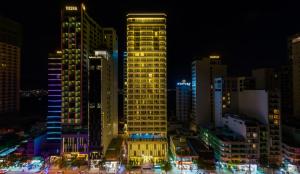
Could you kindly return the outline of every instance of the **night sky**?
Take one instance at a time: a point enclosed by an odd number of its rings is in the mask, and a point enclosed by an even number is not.
[[[213,53],[219,54],[224,58],[224,62],[229,65],[229,72],[232,74],[241,74],[250,73],[251,68],[264,67],[277,67],[282,64],[287,60],[287,37],[295,33],[300,32],[300,1],[262,2],[259,3],[242,1],[232,3],[228,1],[213,1],[207,3],[197,0],[87,0],[86,4],[88,12],[101,26],[111,26],[117,29],[119,40],[120,53],[125,50],[125,19],[127,12],[165,12],[168,16],[168,23],[167,27],[168,37],[168,82],[169,88],[174,88],[176,82],[183,78],[190,78],[190,68],[192,60]],[[60,48],[60,8],[63,1],[57,0],[41,0],[37,1],[13,0],[6,1],[2,0],[0,7],[0,15],[13,19],[22,24],[23,28],[22,75],[22,89],[47,88],[47,54]]]

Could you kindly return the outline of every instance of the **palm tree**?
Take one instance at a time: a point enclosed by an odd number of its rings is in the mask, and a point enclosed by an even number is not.
[[[161,165],[162,171],[163,169],[166,173],[166,174],[170,171],[172,170],[172,166],[170,162],[168,161],[164,161]]]

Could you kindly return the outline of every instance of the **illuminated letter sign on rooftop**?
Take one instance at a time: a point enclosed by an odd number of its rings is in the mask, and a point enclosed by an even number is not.
[[[209,57],[212,59],[219,59],[220,57],[221,56],[213,55]]]
[[[66,10],[71,11],[76,11],[77,10],[77,6],[66,6]]]
[[[190,83],[188,83],[178,82],[177,85],[180,86],[184,86],[182,85],[189,86],[190,86]]]

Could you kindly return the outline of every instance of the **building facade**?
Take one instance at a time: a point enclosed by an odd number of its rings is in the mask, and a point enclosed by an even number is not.
[[[49,54],[48,63],[48,102],[47,123],[47,134],[46,138],[47,140],[47,144],[49,144],[49,150],[51,146],[52,147],[50,151],[51,151],[51,153],[59,154],[61,139],[61,133],[62,129],[61,124],[61,103],[62,105],[61,96],[61,90],[62,92],[61,83],[61,74],[62,66],[61,59],[62,55],[61,51],[57,51],[57,52],[53,54]]]
[[[167,138],[167,81],[166,71],[167,69],[166,36],[166,15],[162,13],[131,13],[127,15],[127,54],[126,63],[125,96],[124,103],[126,108],[124,114],[127,119],[128,149],[128,160],[135,165],[140,165],[148,163],[158,163],[167,159],[167,151],[168,147]]]
[[[177,136],[177,135],[175,136],[170,136],[170,150],[172,154],[172,156],[176,164],[176,167],[179,169],[185,170],[189,170],[193,168],[193,162],[198,159],[198,154],[194,152],[192,148],[191,149],[187,138],[188,137],[181,136]]]
[[[113,63],[112,67],[113,75],[111,79],[114,86],[111,92],[112,97],[110,98],[112,114],[111,118],[113,121],[112,130],[114,135],[116,135],[118,131],[118,111],[117,107],[118,103],[118,78],[117,74],[118,60],[118,40],[116,32],[113,28],[103,28],[96,23],[88,14],[85,5],[79,2],[69,2],[62,7],[61,14],[61,37],[62,59],[62,112],[61,116],[62,128],[62,149],[61,153],[69,153],[74,152],[88,154],[88,139],[89,101],[89,69],[88,65],[90,56],[94,56],[94,51],[99,49],[108,51]]]
[[[292,75],[292,88],[293,88],[292,92],[293,100],[293,116],[300,118],[300,35],[298,34],[293,36],[290,38],[289,49],[290,47],[289,53],[290,61],[292,65],[291,67]]]
[[[187,80],[182,80],[182,81],[177,83],[176,86],[176,115],[177,121],[184,122],[185,122],[189,121],[191,110],[191,83],[187,82],[185,81]]]
[[[245,90],[239,93],[239,99],[239,112],[252,117],[259,121],[263,124],[267,126],[268,141],[267,144],[267,152],[268,160],[270,164],[280,164],[282,160],[281,145],[281,120],[280,99],[280,95],[278,90],[269,91],[261,90]]]
[[[255,80],[255,88],[258,89],[263,89],[268,90],[279,89],[279,74],[275,69],[271,68],[259,68],[261,69],[256,69],[252,71],[252,76]]]
[[[113,61],[109,52],[105,51],[95,51],[95,55],[89,57],[89,121],[88,134],[89,158],[93,160],[101,159],[105,153],[113,137],[115,137],[114,125],[118,123],[114,119],[114,108],[115,108],[113,99],[114,95],[113,91],[115,86],[114,75],[114,65]]]
[[[202,125],[213,124],[214,120],[214,92],[213,88],[214,84],[214,78],[219,77],[227,77],[227,66],[222,64],[221,57],[219,56],[209,56],[211,57],[200,59],[202,60],[196,60],[192,62],[192,118],[197,125]]]
[[[20,90],[20,72],[21,42],[21,25],[11,20],[6,18],[0,17],[0,114],[11,113],[15,113],[19,111],[20,107],[20,98],[19,94]]]
[[[298,173],[300,170],[299,166],[300,164],[300,131],[299,127],[300,125],[298,121],[294,119],[295,120],[290,120],[283,125],[282,133],[283,131],[282,138],[282,148],[283,162],[288,169],[291,168],[297,169],[298,166]]]
[[[289,65],[285,65],[280,68],[279,79],[279,83],[281,99],[282,118],[283,122],[289,118],[293,117],[293,98],[292,93],[293,89],[292,84],[292,71],[291,64],[287,64]]]

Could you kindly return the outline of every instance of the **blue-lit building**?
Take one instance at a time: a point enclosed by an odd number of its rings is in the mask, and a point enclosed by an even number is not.
[[[177,121],[185,122],[189,120],[190,115],[191,111],[191,83],[187,82],[185,81],[187,80],[182,80],[182,81],[177,83],[176,86],[176,115]]]
[[[61,137],[61,72],[62,68],[61,59],[61,52],[59,51],[58,50],[56,54],[50,54],[48,60],[48,104],[47,125],[47,134],[46,138],[47,142],[47,145],[51,146],[51,149],[49,146],[50,153],[59,153]]]

